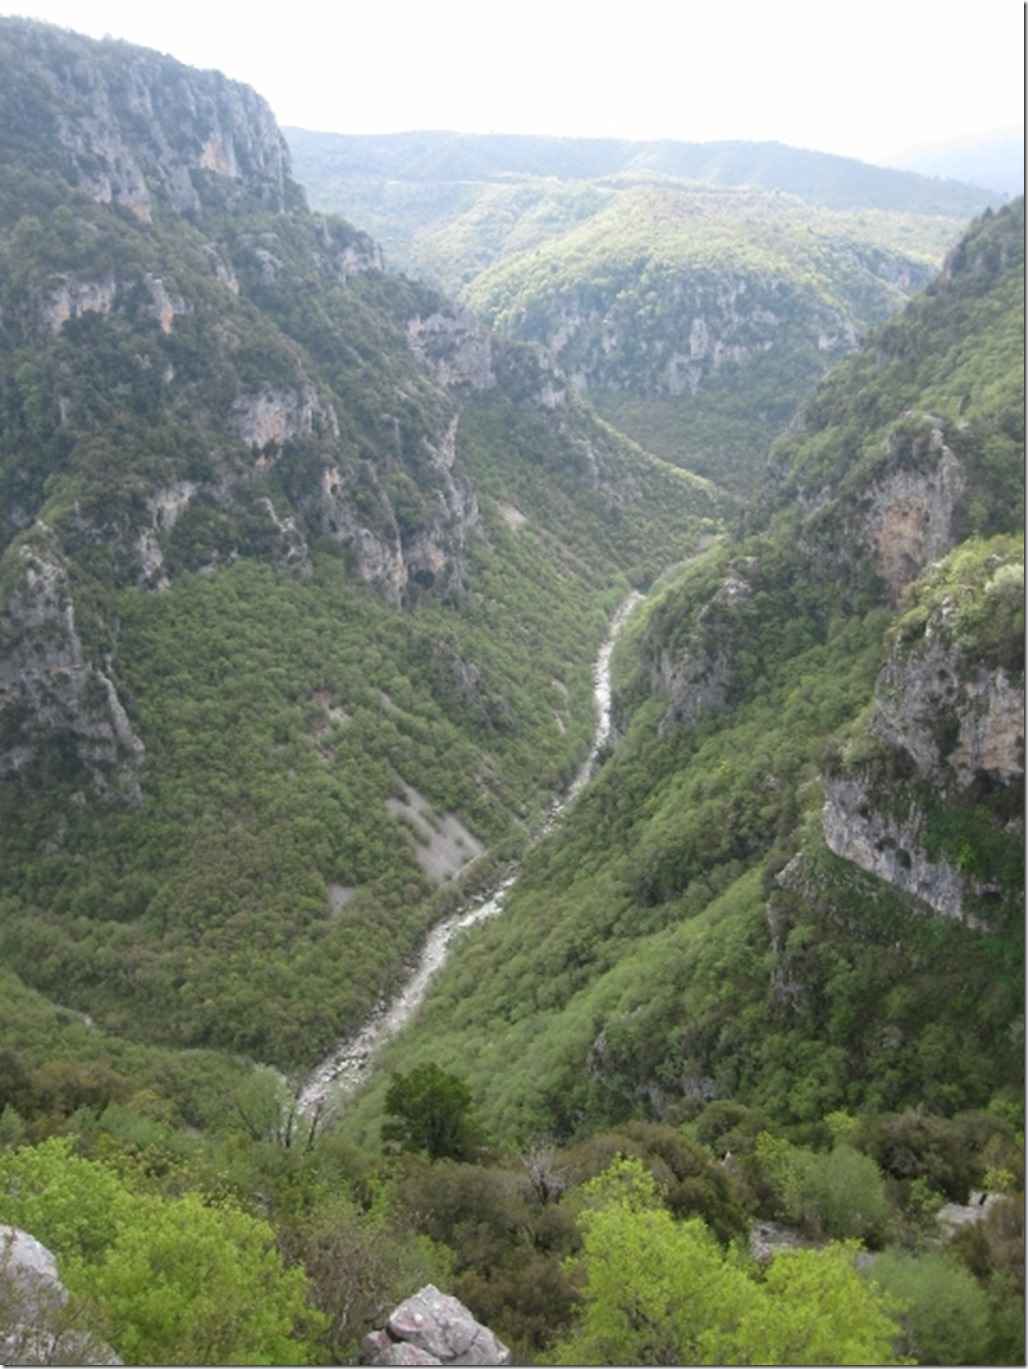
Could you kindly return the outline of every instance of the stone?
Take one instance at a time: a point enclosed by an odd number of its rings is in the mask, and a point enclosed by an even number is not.
[[[65,1310],[69,1296],[58,1276],[55,1256],[31,1234],[10,1225],[0,1225],[0,1361],[4,1364],[35,1365],[122,1365],[123,1361],[105,1344],[88,1332],[70,1325]]]
[[[457,1365],[498,1366],[511,1364],[511,1352],[488,1328],[479,1323],[459,1300],[429,1284],[395,1308],[384,1329],[375,1331],[365,1337],[362,1346],[361,1363],[373,1366],[413,1365]]]

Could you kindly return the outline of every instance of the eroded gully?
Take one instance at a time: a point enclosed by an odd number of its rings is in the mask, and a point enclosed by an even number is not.
[[[359,1030],[341,1042],[308,1076],[297,1099],[300,1112],[308,1116],[327,1109],[335,1114],[368,1076],[375,1055],[413,1019],[426,995],[431,978],[447,959],[450,945],[457,933],[498,915],[521,870],[518,866],[481,901],[442,920],[430,930],[413,970],[391,999],[379,1003]],[[595,663],[593,674],[597,723],[590,752],[565,794],[552,805],[543,824],[533,839],[533,844],[550,833],[590,779],[599,751],[609,738],[611,727],[611,693],[610,666],[615,637],[642,596],[633,591],[618,609]]]

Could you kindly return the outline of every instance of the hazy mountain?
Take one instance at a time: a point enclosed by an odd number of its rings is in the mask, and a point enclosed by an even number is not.
[[[955,179],[1009,196],[1024,194],[1024,140],[1023,127],[1017,125],[938,143],[919,144],[899,151],[887,159],[889,165],[914,171],[926,176]]]

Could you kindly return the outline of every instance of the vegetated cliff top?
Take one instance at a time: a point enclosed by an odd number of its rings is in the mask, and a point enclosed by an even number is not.
[[[0,20],[0,141],[11,159],[36,172],[61,176],[96,200],[123,206],[144,222],[151,220],[153,194],[182,213],[200,209],[194,173],[212,171],[238,179],[268,208],[279,210],[303,201],[289,177],[289,154],[267,102],[250,88],[215,71],[199,72],[161,54],[114,40],[95,41],[43,23],[16,19]]]

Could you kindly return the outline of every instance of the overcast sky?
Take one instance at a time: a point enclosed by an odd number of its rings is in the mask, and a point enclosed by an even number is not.
[[[637,0],[604,7],[595,0],[523,0],[505,4],[476,0],[350,0],[293,0],[262,10],[195,0],[0,0],[0,13],[31,15],[98,37],[106,34],[163,51],[192,66],[213,67],[253,86],[268,99],[280,123],[325,131],[364,133],[425,129],[643,138],[772,140],[877,161],[907,147],[1022,123],[1024,108],[1024,11],[1021,0],[974,0],[954,11],[934,0],[867,0],[845,5],[822,0]]]

